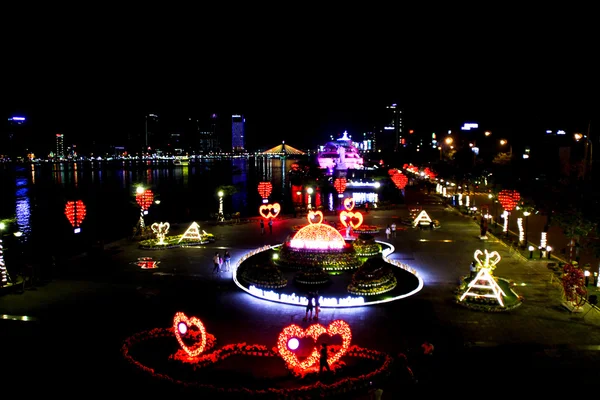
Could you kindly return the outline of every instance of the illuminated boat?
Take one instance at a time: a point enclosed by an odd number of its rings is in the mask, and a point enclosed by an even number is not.
[[[317,158],[320,168],[331,170],[336,169],[340,170],[353,169],[363,169],[363,158],[360,154],[359,150],[354,146],[346,130],[342,137],[337,139],[337,140],[326,143],[322,151],[318,154]]]

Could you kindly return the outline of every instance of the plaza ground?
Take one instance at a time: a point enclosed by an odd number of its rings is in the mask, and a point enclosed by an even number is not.
[[[291,226],[305,223],[306,219],[285,217],[275,222],[272,235],[261,235],[258,223],[223,226],[200,222],[201,227],[218,237],[214,243],[196,248],[151,251],[138,249],[135,243],[125,240],[108,245],[109,256],[81,257],[59,267],[60,277],[22,294],[6,294],[0,297],[0,349],[3,386],[17,387],[20,393],[67,393],[74,395],[156,394],[159,389],[124,362],[120,353],[122,341],[133,333],[157,327],[168,327],[176,311],[200,317],[209,332],[216,336],[219,344],[246,342],[273,346],[280,331],[291,322],[301,324],[304,308],[263,301],[242,292],[232,283],[231,274],[212,275],[212,254],[229,249],[234,264],[244,253],[264,245],[281,243],[292,233]],[[550,280],[551,272],[544,261],[529,261],[508,252],[506,247],[492,237],[486,241],[479,240],[479,226],[470,218],[463,216],[423,193],[407,193],[411,202],[419,201],[432,218],[440,221],[441,228],[433,231],[409,229],[390,239],[396,250],[391,256],[417,269],[424,281],[424,289],[412,297],[388,304],[358,308],[321,310],[321,323],[343,318],[353,329],[353,343],[393,354],[404,351],[411,358],[425,338],[435,345],[435,363],[417,386],[423,391],[441,388],[464,390],[478,381],[477,393],[490,383],[504,385],[511,389],[523,384],[543,390],[562,385],[591,384],[600,372],[600,314],[595,310],[585,313],[570,313],[562,305],[561,289]],[[492,313],[477,312],[455,304],[453,292],[462,276],[467,275],[473,254],[476,249],[497,250],[502,257],[494,274],[516,282],[515,291],[526,298],[523,305],[509,312]],[[365,217],[365,224],[382,226],[378,239],[385,240],[384,227],[392,222],[409,216],[405,205],[395,209],[370,211]],[[131,263],[141,256],[152,256],[160,260],[160,269],[143,271]],[[384,393],[385,399],[406,389],[390,384]],[[173,233],[182,233],[188,225],[172,226]]]

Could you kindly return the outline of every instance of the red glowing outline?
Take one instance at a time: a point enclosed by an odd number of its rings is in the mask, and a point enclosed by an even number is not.
[[[196,357],[202,353],[205,349],[207,341],[207,334],[204,326],[198,318],[194,317],[189,318],[182,312],[177,312],[174,317],[173,326],[174,333],[177,340],[182,349],[191,357]],[[201,338],[199,343],[191,347],[189,347],[184,343],[178,328],[178,324],[182,322],[186,324],[189,332],[192,326],[196,326],[201,333]]]

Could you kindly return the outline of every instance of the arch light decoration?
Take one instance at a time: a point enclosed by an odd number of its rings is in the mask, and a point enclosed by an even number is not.
[[[412,296],[423,289],[424,283],[422,278],[416,269],[397,260],[388,257],[395,252],[395,248],[392,244],[377,240],[376,242],[390,247],[385,248],[382,252],[382,258],[388,263],[394,266],[405,270],[414,275],[418,281],[417,287],[413,291],[400,295],[379,300],[368,300],[361,296],[348,296],[343,298],[327,297],[319,296],[320,308],[342,308],[361,307],[391,302]],[[234,283],[242,290],[252,296],[260,299],[288,305],[306,307],[308,300],[305,296],[298,295],[294,293],[291,294],[279,293],[272,290],[264,290],[251,285],[248,288],[241,284],[237,277],[237,270],[242,263],[249,258],[259,253],[277,248],[281,246],[281,244],[273,246],[267,245],[247,253],[240,258],[236,264],[232,275]]]

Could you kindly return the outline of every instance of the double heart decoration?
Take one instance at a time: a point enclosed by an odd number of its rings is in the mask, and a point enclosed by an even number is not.
[[[480,267],[494,269],[496,265],[501,259],[500,254],[496,251],[488,252],[487,248],[483,251],[477,249],[474,254],[474,258],[477,262]]]
[[[326,328],[319,324],[314,324],[310,326],[305,330],[299,326],[294,324],[288,326],[280,333],[277,344],[278,352],[291,369],[299,368],[305,370],[320,362],[320,352],[316,345],[317,340],[320,336],[325,334],[331,336],[340,335],[342,339],[342,345],[336,352],[328,357],[328,364],[332,365],[347,353],[352,337],[350,326],[344,320],[334,320]],[[315,345],[307,358],[302,361],[300,361],[294,352],[288,348],[288,343],[293,338],[298,339],[311,338],[315,341]]]
[[[324,218],[323,213],[320,211],[312,211],[308,212],[307,217],[309,224],[321,224]]]
[[[151,225],[151,230],[155,233],[159,243],[163,243],[166,235],[168,232],[170,228],[170,224],[167,222],[162,223],[164,222],[156,223],[156,222]]]
[[[354,198],[348,197],[344,199],[343,203],[345,210],[340,213],[340,220],[343,226],[346,227],[350,226],[354,229],[356,229],[362,225],[363,221],[363,217],[362,213],[352,211],[355,206],[355,202]]]
[[[358,212],[346,211],[342,211],[340,214],[340,220],[343,226],[346,227],[349,225],[354,229],[356,229],[362,225],[363,221],[363,217],[362,213]]]
[[[259,207],[259,212],[261,216],[268,219],[272,219],[276,218],[279,214],[281,210],[281,207],[279,203],[276,203],[272,204],[264,204]]]
[[[320,352],[317,346],[317,341],[321,335],[327,335],[331,338],[337,335],[341,337],[342,343],[339,349],[328,356],[328,364],[331,366],[347,353],[352,339],[352,334],[349,324],[342,320],[334,320],[326,327],[320,324],[312,324],[306,330],[295,324],[285,327],[279,335],[277,343],[278,352],[287,364],[290,369],[294,369],[298,368],[304,370],[309,368],[319,363],[321,357]],[[207,345],[207,332],[202,322],[198,318],[194,317],[189,318],[182,312],[177,312],[174,317],[173,322],[173,332],[181,348],[191,357],[197,357],[204,351]],[[315,344],[309,356],[301,362],[297,356],[288,346],[290,339],[302,339],[304,338],[312,338]],[[196,344],[191,345],[185,344],[184,337],[189,336],[192,329],[197,329],[199,333],[200,339]]]
[[[194,317],[189,318],[182,312],[175,313],[173,324],[174,334],[182,349],[191,357],[196,357],[202,353],[206,347],[207,335],[204,325],[198,318]],[[200,341],[192,346],[188,346],[183,340],[182,336],[186,336],[192,328],[198,329],[200,333]]]

